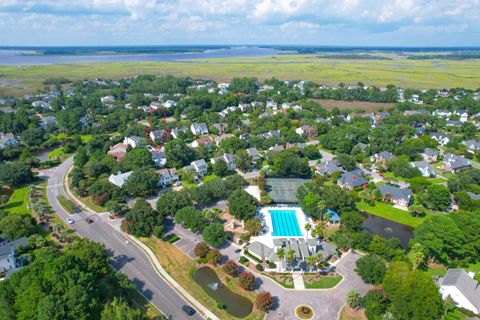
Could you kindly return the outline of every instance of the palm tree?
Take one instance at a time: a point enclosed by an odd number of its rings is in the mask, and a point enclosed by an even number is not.
[[[362,303],[362,301],[360,293],[358,289],[355,288],[348,291],[345,298],[346,300],[346,302],[351,308],[356,309],[360,307]]]
[[[283,248],[279,248],[276,253],[278,258],[281,260],[283,260],[285,257],[285,252]]]
[[[309,267],[310,267],[310,272],[316,265],[316,260],[315,256],[309,256],[306,258],[306,262]]]
[[[323,200],[319,200],[317,204],[317,208],[320,212],[320,217],[324,218],[323,217],[323,213],[326,208],[326,202]]]
[[[314,257],[316,266],[319,267],[317,266],[322,266],[323,262],[324,262],[324,258],[322,253],[317,253]]]
[[[289,263],[292,264],[295,259],[295,249],[294,251],[291,247],[286,253],[286,258]]]
[[[308,235],[311,229],[312,229],[312,225],[310,223],[306,223],[304,227],[307,232],[306,235],[308,240]]]

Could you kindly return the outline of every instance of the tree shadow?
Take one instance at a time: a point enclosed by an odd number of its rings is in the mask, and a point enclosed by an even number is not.
[[[149,289],[145,289],[145,282],[137,278],[134,278],[132,281],[133,283],[137,288],[147,300],[151,300],[153,296],[153,292]]]
[[[113,265],[115,269],[119,270],[125,266],[127,264],[135,260],[135,258],[133,257],[129,257],[125,255],[118,255],[120,256],[116,256],[111,260],[113,260],[112,265]]]

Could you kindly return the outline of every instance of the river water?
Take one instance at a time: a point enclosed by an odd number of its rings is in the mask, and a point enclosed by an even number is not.
[[[87,55],[82,54],[78,55],[74,54],[65,55],[33,54],[25,54],[26,52],[15,50],[0,50],[0,65],[10,65],[14,66],[31,65],[61,64],[66,63],[110,62],[170,62],[194,59],[219,58],[254,57],[276,55],[281,51],[270,48],[263,48],[248,46],[244,47],[236,47],[217,49],[211,49],[200,52],[180,53],[139,54],[97,54]]]

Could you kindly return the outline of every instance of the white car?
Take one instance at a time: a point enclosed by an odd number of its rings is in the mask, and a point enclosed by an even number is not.
[[[76,221],[72,218],[67,218],[66,220],[68,224],[72,224]]]

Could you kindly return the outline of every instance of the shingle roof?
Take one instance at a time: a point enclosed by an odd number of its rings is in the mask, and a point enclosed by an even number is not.
[[[480,287],[478,282],[474,279],[469,276],[465,270],[461,269],[449,269],[447,273],[441,282],[441,286],[453,286],[457,288],[477,309],[480,309]]]

